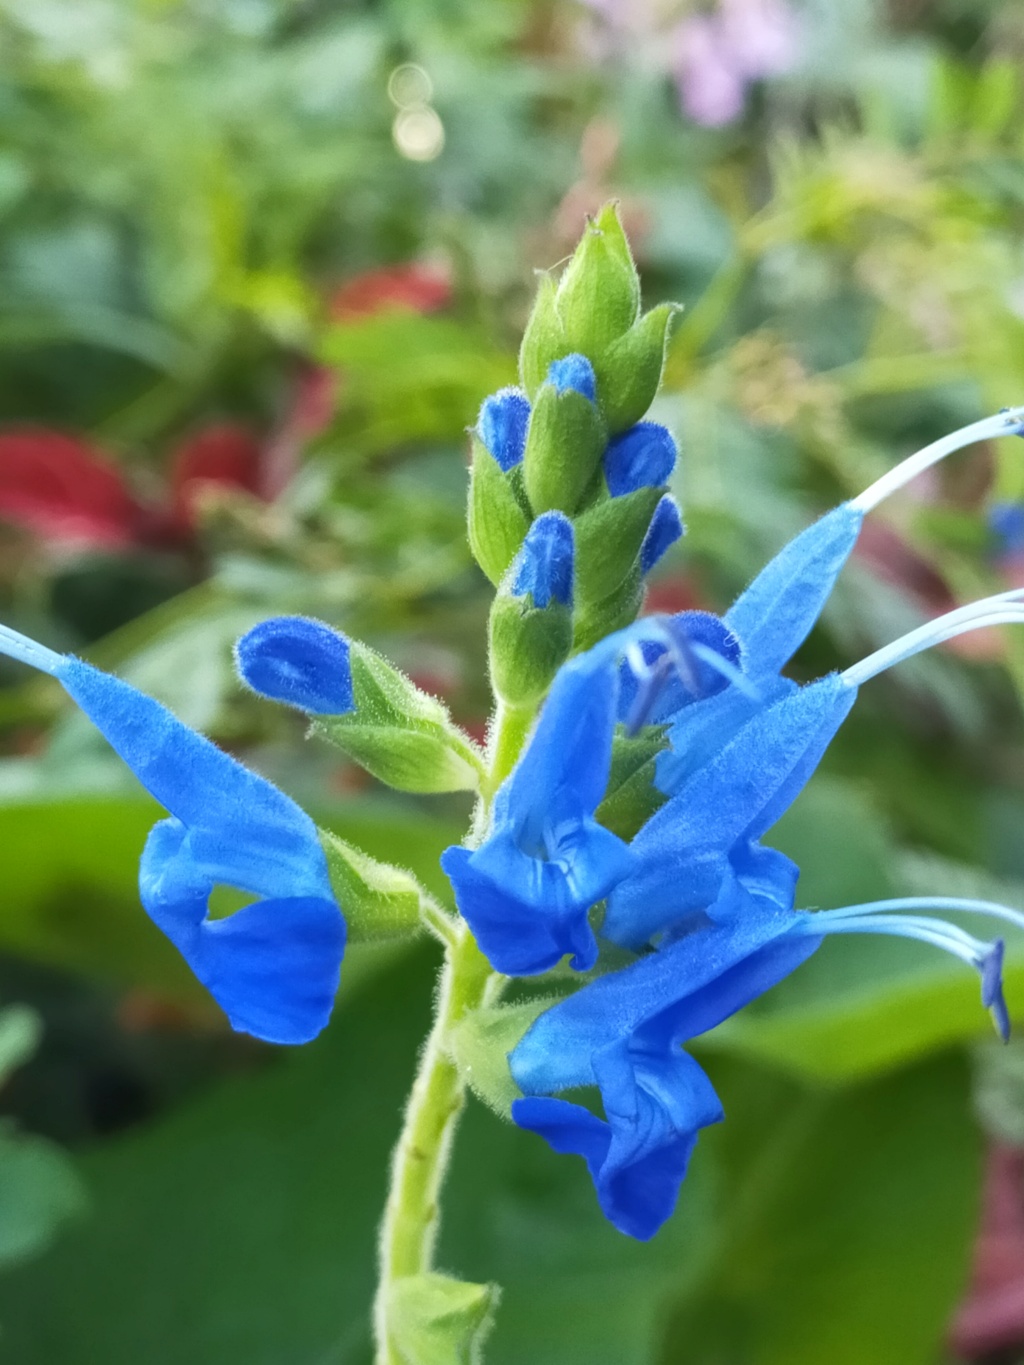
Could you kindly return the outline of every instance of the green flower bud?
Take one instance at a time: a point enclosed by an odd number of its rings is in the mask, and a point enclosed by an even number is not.
[[[542,274],[539,281],[537,296],[522,340],[519,359],[520,380],[531,401],[547,378],[550,364],[570,352],[573,348],[568,344],[556,301],[556,283],[551,275]]]
[[[594,221],[589,224],[560,282],[556,295],[557,312],[563,326],[569,349],[596,358],[631,328],[638,318],[640,306],[640,282],[616,206],[613,202],[605,206]]]
[[[661,382],[672,320],[680,310],[680,305],[669,303],[660,305],[646,314],[595,360],[599,402],[609,430],[613,435],[624,431],[642,418],[654,400]]]
[[[510,565],[526,534],[529,523],[522,486],[522,473],[518,465],[505,474],[480,439],[474,435],[472,439],[472,458],[468,510],[468,536],[473,555],[491,582],[497,586]]]
[[[572,601],[574,563],[573,526],[563,514],[553,511],[540,516],[533,524],[492,605],[489,632],[491,681],[496,695],[509,705],[520,706],[537,702],[546,693],[556,673],[571,651],[573,638]]]
[[[366,645],[352,640],[349,647],[354,708],[343,715],[317,715],[312,718],[311,732],[330,740],[380,780],[402,791],[422,793],[477,789],[482,771],[482,757],[470,738],[455,726],[442,702],[417,688],[406,676]]]
[[[525,489],[534,512],[539,514],[554,508],[572,514],[593,476],[606,443],[606,431],[595,402],[595,380],[591,364],[582,355],[571,355],[551,364],[548,380],[537,393],[527,434],[523,465]]]

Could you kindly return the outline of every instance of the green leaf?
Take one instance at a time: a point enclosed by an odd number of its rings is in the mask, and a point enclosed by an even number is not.
[[[0,1087],[10,1074],[33,1054],[38,1044],[41,1031],[40,1021],[35,1011],[25,1006],[14,1005],[0,1011]]]
[[[83,1186],[65,1154],[54,1144],[40,1137],[19,1134],[4,1126],[0,1131],[0,1271],[43,1252],[64,1225],[82,1214],[86,1206]]]
[[[431,1273],[403,1278],[394,1285],[391,1300],[392,1344],[404,1365],[479,1365],[484,1342],[493,1324],[493,1317],[500,1295],[496,1286],[469,1283],[444,1275]]]
[[[962,1290],[976,1214],[980,1146],[967,1106],[967,1074],[962,1059],[944,1057],[852,1091],[825,1092],[794,1086],[743,1067],[710,1070],[729,1116],[723,1126],[702,1136],[698,1159],[716,1157],[723,1205],[707,1240],[700,1275],[682,1288],[678,1308],[664,1336],[659,1365],[741,1361],[746,1365],[860,1365],[870,1362],[931,1365],[938,1360],[950,1312]]]

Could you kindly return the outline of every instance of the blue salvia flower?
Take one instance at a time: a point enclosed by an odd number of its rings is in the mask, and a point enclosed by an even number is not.
[[[529,811],[539,821],[549,792],[575,789],[579,761],[607,744],[612,717],[633,730],[649,722],[666,725],[670,747],[658,758],[657,785],[668,799],[628,845],[629,859],[610,861],[584,891],[569,845],[559,867],[560,886],[574,889],[555,912],[542,894],[519,903],[518,921],[537,941],[541,924],[557,919],[589,930],[587,895],[601,879],[606,884],[602,935],[644,954],[631,966],[598,978],[539,1017],[511,1057],[512,1073],[526,1096],[513,1107],[516,1123],[542,1133],[556,1149],[585,1156],[607,1217],[631,1236],[649,1237],[671,1212],[698,1130],[722,1115],[707,1078],[680,1052],[681,1044],[716,1025],[800,965],[828,934],[872,932],[914,938],[949,951],[980,971],[983,1003],[1005,1037],[1009,1023],[1001,987],[1002,941],[982,942],[946,922],[916,913],[927,908],[984,913],[1024,925],[1024,918],[1001,905],[944,899],[882,902],[813,915],[793,909],[798,868],[759,841],[804,787],[866,680],[927,647],[979,626],[1024,621],[1024,589],[1010,591],[946,614],[841,673],[800,688],[780,672],[810,631],[856,541],[865,513],[920,470],[970,441],[1024,430],[1020,412],[982,422],[935,443],[808,529],[778,555],[717,625],[714,618],[637,623],[562,668],[526,754],[500,793],[494,828],[476,854],[458,850],[460,863],[485,859]],[[494,862],[487,892],[495,918],[522,886],[519,868]],[[556,1097],[559,1091],[589,1084],[600,1087],[605,1118]],[[587,811],[595,811],[606,761],[588,775]],[[458,899],[472,925],[479,887],[465,883]],[[593,933],[572,964],[586,969],[597,957]],[[585,853],[594,836],[578,813],[572,826]],[[518,780],[544,771],[549,782]],[[587,712],[589,696],[600,696],[601,705]],[[530,960],[519,971],[544,970]],[[712,675],[702,678],[692,656]]]
[[[290,798],[178,720],[167,708],[124,682],[71,656],[57,654],[10,630],[0,627],[0,651],[55,677],[155,799],[171,814],[152,829],[140,863],[140,898],[145,909],[224,1010],[233,1028],[270,1042],[298,1044],[317,1036],[328,1020],[338,986],[346,935],[345,921],[334,898],[324,855],[314,823]],[[217,885],[228,885],[259,898],[225,918],[209,918],[208,899]]]

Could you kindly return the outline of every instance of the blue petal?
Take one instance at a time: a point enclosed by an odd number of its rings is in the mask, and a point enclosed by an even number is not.
[[[690,609],[662,619],[671,635],[677,642],[688,668],[685,679],[677,670],[669,671],[659,685],[657,697],[644,724],[663,724],[682,710],[722,691],[728,684],[728,678],[694,653],[693,646],[698,645],[710,650],[733,669],[740,670],[742,666],[742,648],[738,638],[719,617],[704,611]],[[640,684],[628,661],[620,664],[618,720],[624,723],[633,715]],[[665,656],[668,646],[661,638],[642,641],[640,648],[645,664],[652,666]]]
[[[326,861],[314,823],[288,797],[183,724],[163,706],[123,682],[72,658],[65,658],[56,673],[65,688],[152,795],[176,818],[158,823],[150,835],[140,869],[140,888],[145,909],[223,1006],[235,1027],[274,1042],[303,1042],[324,1027],[336,989],[345,939],[344,921],[333,898]],[[220,883],[265,898],[224,921],[206,919],[209,894]]]
[[[751,673],[755,676],[780,670],[809,634],[856,542],[865,514],[851,503],[843,503],[793,539],[766,566],[726,614],[725,621],[740,636],[747,651]]]
[[[598,978],[540,1015],[510,1055],[512,1076],[524,1094],[546,1094],[596,1083],[595,1057],[614,1044],[639,1033],[647,1050],[671,1049],[717,1025],[786,976],[810,956],[820,944],[820,937],[806,930],[805,916],[748,897],[743,912],[710,922],[616,972]]]
[[[560,511],[549,511],[538,517],[530,527],[514,562],[512,593],[518,597],[532,595],[534,607],[545,609],[552,599],[566,606],[572,605],[574,568],[574,533],[571,521]]]
[[[642,573],[649,573],[672,545],[685,533],[679,506],[674,497],[666,493],[657,505],[641,548],[640,556]]]
[[[706,1075],[694,1060],[681,1052],[660,1059],[633,1057],[625,1044],[610,1048],[596,1064],[608,1120],[603,1121],[580,1106],[558,1099],[530,1097],[514,1101],[511,1114],[518,1126],[541,1134],[556,1151],[584,1156],[606,1218],[623,1233],[648,1241],[673,1212],[699,1129],[723,1118],[722,1108]]]
[[[581,354],[572,354],[550,363],[547,379],[559,392],[574,390],[592,402],[596,400],[596,377],[591,362]]]
[[[352,710],[354,705],[348,641],[345,637],[322,622],[302,617],[275,617],[260,623],[240,638],[235,649],[236,667],[241,678],[254,692],[313,714],[340,715]]]
[[[701,904],[699,898],[707,896],[717,867],[724,867],[729,850],[741,839],[754,840],[772,826],[803,788],[856,699],[856,691],[834,673],[758,710],[720,749],[713,749],[708,760],[684,779],[668,802],[643,826],[630,847],[641,863],[639,870],[611,892],[603,932],[614,941],[634,947]],[[703,704],[713,708],[720,697]]]
[[[140,865],[140,895],[146,911],[183,954],[193,972],[225,1011],[234,1029],[277,1044],[300,1044],[314,1038],[327,1023],[338,987],[346,936],[345,923],[332,898],[299,895],[260,900],[224,918],[211,921],[207,916],[208,899],[217,881],[205,863],[196,859],[191,833],[176,819],[160,821],[151,832]]]
[[[646,487],[657,487],[667,482],[673,471],[677,457],[676,443],[668,429],[659,424],[645,421],[636,424],[624,433],[610,441],[603,458],[605,477],[612,497],[619,497]]]
[[[519,388],[507,387],[484,400],[478,419],[478,431],[480,439],[503,471],[507,472],[522,461],[531,409],[527,395]]]

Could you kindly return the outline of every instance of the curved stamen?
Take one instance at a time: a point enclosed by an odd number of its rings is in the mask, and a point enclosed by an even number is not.
[[[942,910],[980,915],[1002,920],[1024,930],[1024,913],[1001,903],[978,899],[940,896],[936,897],[913,897],[897,898],[853,905],[832,910],[814,912],[815,921],[871,916],[892,911],[917,910]]]
[[[995,595],[938,617],[876,651],[843,672],[842,680],[854,688],[891,667],[925,650],[962,634],[984,627],[1024,622],[1024,605],[1013,606],[1022,594],[1020,590],[1013,590],[1008,594]]]
[[[997,1030],[1005,1042],[1010,1035],[1010,1021],[1002,990],[1002,970],[1005,947],[1002,938],[987,942],[973,937],[958,927],[930,917],[885,913],[888,908],[902,903],[921,907],[929,902],[916,900],[881,902],[823,912],[806,912],[801,927],[804,932],[814,934],[878,933],[917,940],[947,951],[980,973],[982,1003],[990,1012]],[[1009,908],[985,902],[964,902],[954,905],[941,898],[934,899],[950,908],[963,909],[985,907],[980,913],[1004,912],[1018,924],[1018,919]]]
[[[0,653],[32,667],[55,677],[64,657],[27,637],[5,626],[0,625]]]
[[[1004,411],[964,427],[932,443],[910,456],[877,480],[852,501],[852,506],[867,513],[876,507],[886,498],[903,487],[916,476],[953,453],[974,443],[1003,436],[1024,435],[1024,408],[1005,409]]]
[[[624,659],[638,682],[638,689],[625,725],[626,734],[632,738],[652,719],[661,692],[673,676],[677,676],[690,694],[698,699],[702,691],[698,663],[705,664],[740,691],[754,700],[759,700],[760,692],[737,666],[703,643],[690,640],[683,631],[663,619],[651,622],[651,629],[642,639],[665,645],[665,652],[649,663],[644,657],[640,641],[632,640],[624,651]]]

